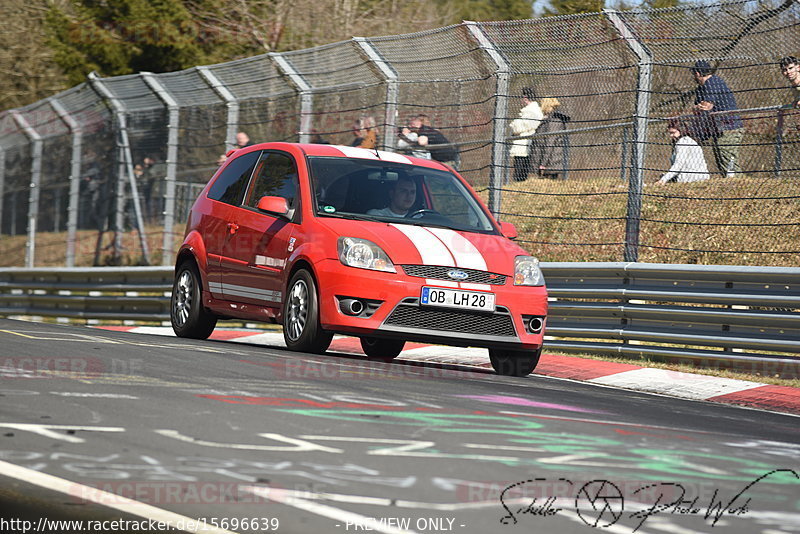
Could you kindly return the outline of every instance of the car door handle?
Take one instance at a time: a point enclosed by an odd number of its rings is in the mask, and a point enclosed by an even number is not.
[[[239,228],[239,226],[235,223],[228,223],[227,226],[228,230],[230,234],[235,234]]]

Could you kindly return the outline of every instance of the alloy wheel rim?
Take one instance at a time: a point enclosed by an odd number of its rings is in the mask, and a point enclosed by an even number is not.
[[[303,333],[308,319],[308,288],[304,280],[298,280],[293,286],[289,296],[289,305],[287,317],[288,321],[288,335],[291,341],[297,341]]]
[[[192,295],[194,284],[191,274],[187,271],[183,271],[179,277],[175,293],[175,298],[173,308],[173,313],[176,323],[179,327],[183,326],[187,323],[191,309],[192,303]]]

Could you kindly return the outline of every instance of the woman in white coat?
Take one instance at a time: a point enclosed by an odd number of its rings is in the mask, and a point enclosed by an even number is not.
[[[513,136],[521,138],[513,140],[509,153],[513,160],[514,170],[513,177],[514,181],[523,181],[527,179],[531,169],[530,149],[531,141],[530,137],[534,134],[544,118],[541,108],[535,100],[535,93],[531,87],[526,87],[522,89],[523,99],[523,106],[519,113],[519,117],[510,122],[510,128]]]
[[[688,135],[686,125],[679,121],[669,121],[668,126],[668,132],[674,144],[674,149],[671,159],[671,168],[660,178],[659,183],[678,182],[690,182],[708,180],[710,176],[702,149],[696,141]]]

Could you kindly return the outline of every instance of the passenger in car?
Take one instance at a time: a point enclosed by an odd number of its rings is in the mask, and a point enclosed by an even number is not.
[[[371,209],[367,211],[367,215],[373,215],[393,217],[405,217],[409,212],[416,201],[416,184],[411,178],[400,176],[389,192],[389,206],[378,209]]]

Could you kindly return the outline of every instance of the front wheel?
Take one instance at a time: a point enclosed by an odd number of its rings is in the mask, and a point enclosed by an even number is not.
[[[535,368],[540,358],[541,352],[541,348],[535,351],[518,351],[502,349],[489,349],[489,355],[492,366],[498,375],[523,377],[531,373]]]
[[[172,291],[170,306],[170,317],[173,330],[178,337],[198,339],[207,339],[213,331],[217,322],[217,317],[212,313],[206,310],[202,301],[202,283],[198,268],[193,261],[183,261],[177,269]]]
[[[404,340],[387,339],[383,338],[362,337],[360,341],[362,349],[369,359],[383,361],[390,361],[397,357],[402,351],[405,344]]]
[[[324,353],[331,343],[333,334],[322,330],[319,319],[319,306],[316,285],[312,276],[308,271],[301,269],[291,279],[284,307],[283,318],[283,333],[286,344],[290,350],[320,354]]]

